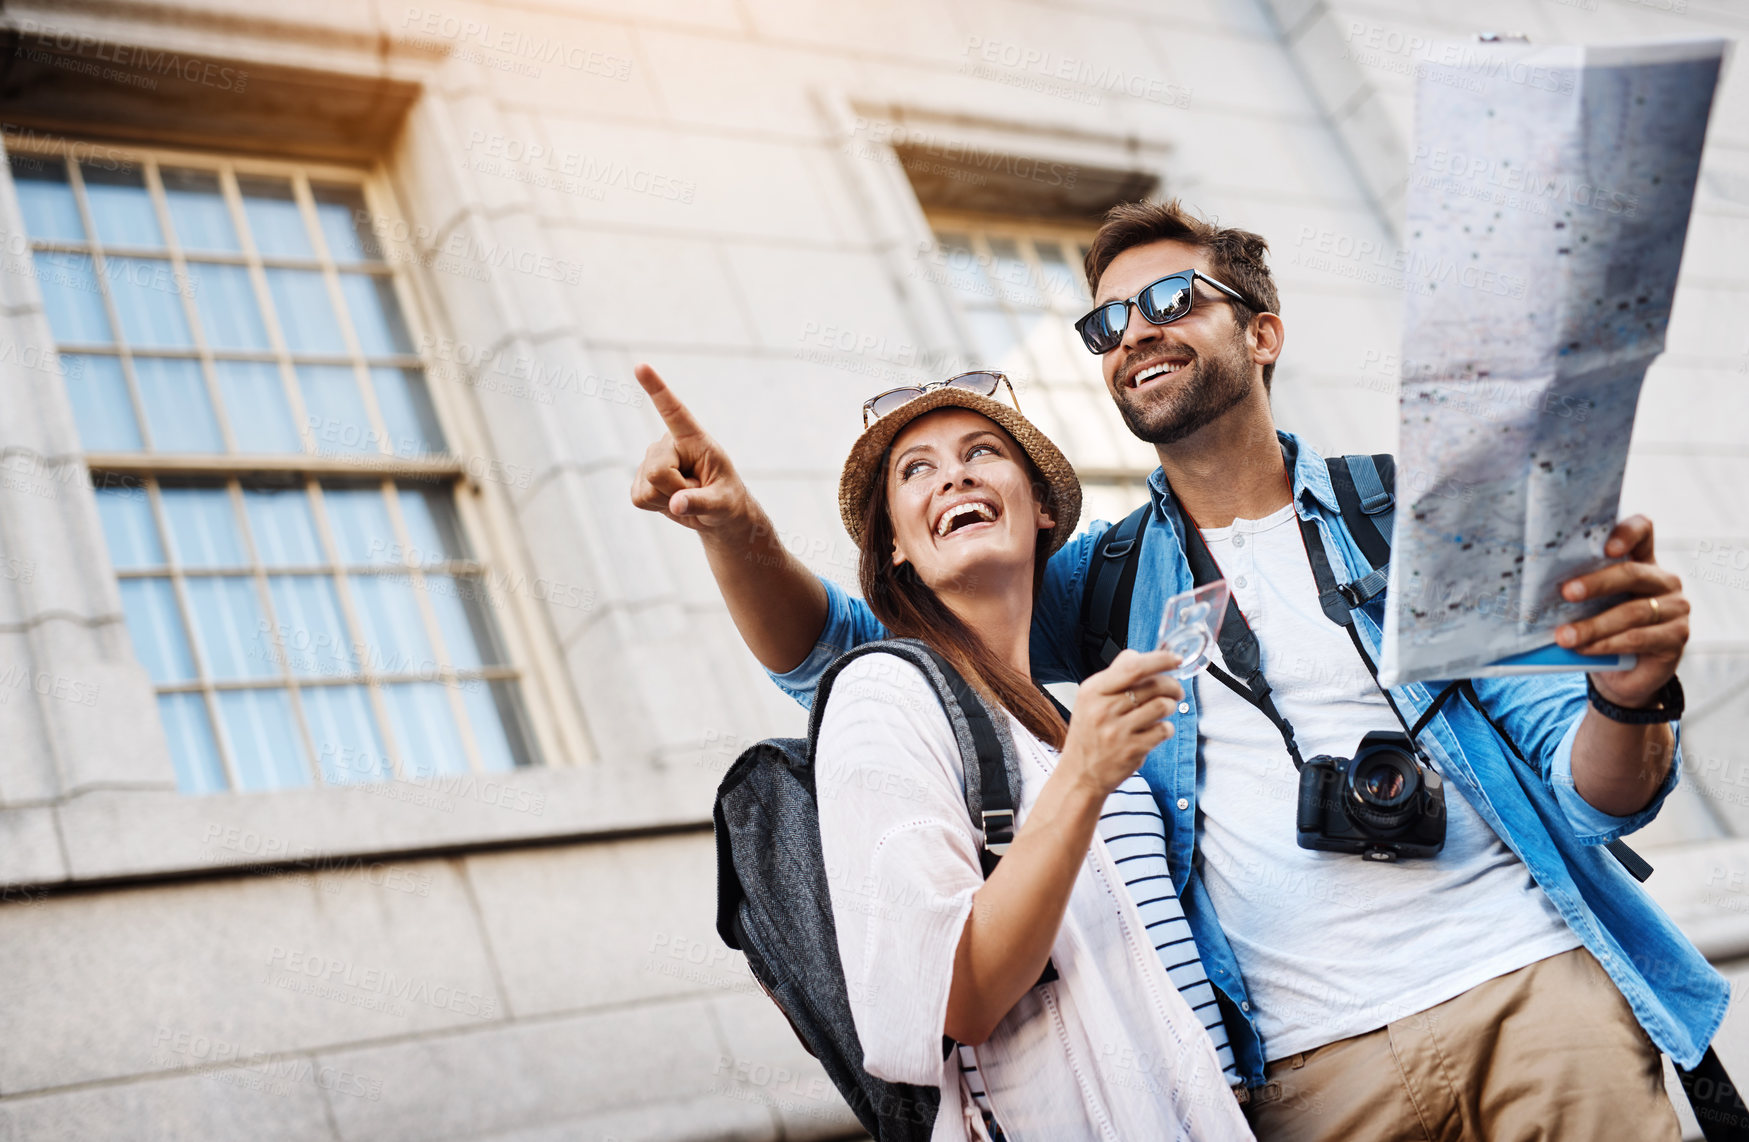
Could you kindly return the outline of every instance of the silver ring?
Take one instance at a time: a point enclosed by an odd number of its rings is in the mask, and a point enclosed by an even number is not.
[[[1652,612],[1652,621],[1654,625],[1661,621],[1659,603],[1656,597],[1649,597],[1648,601],[1650,604]]]
[[[1133,710],[1139,707],[1138,701],[1132,690],[1126,689],[1125,693],[1130,698],[1132,709]]]

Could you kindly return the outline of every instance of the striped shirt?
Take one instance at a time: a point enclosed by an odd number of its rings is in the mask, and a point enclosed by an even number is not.
[[[1170,978],[1210,1034],[1229,1084],[1239,1083],[1236,1063],[1215,993],[1201,961],[1187,918],[1173,886],[1167,863],[1163,818],[1151,791],[1139,773],[1129,776],[1108,798],[1099,823],[1099,831],[1135,903],[1150,940]]]

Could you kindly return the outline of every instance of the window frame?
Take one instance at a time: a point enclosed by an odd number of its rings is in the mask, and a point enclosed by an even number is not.
[[[534,582],[521,565],[506,490],[478,477],[498,467],[473,444],[481,433],[465,397],[423,350],[437,342],[415,265],[378,232],[377,257],[355,262],[337,261],[316,211],[315,185],[355,188],[372,219],[403,219],[382,168],[133,144],[82,144],[46,137],[8,141],[6,155],[62,163],[85,234],[83,243],[24,235],[25,256],[45,251],[89,257],[94,278],[106,276],[109,256],[170,262],[191,345],[172,348],[134,347],[127,337],[109,287],[97,291],[113,336],[109,344],[63,343],[50,332],[58,355],[111,356],[122,372],[143,445],[139,451],[84,451],[91,491],[124,480],[145,490],[159,535],[170,535],[160,497],[160,479],[225,488],[236,519],[244,519],[242,488],[254,477],[300,485],[319,514],[321,485],[338,481],[371,483],[382,490],[402,560],[382,573],[408,577],[417,586],[429,575],[477,575],[504,664],[464,671],[484,683],[513,682],[530,764],[505,773],[484,769],[453,665],[433,670],[431,680],[443,683],[472,778],[503,777],[565,768],[595,760],[568,694],[552,673],[564,669],[537,601],[507,585]],[[344,679],[295,678],[276,629],[271,634],[277,674],[240,684],[204,675],[187,683],[151,683],[151,693],[200,692],[215,735],[226,732],[215,698],[219,690],[272,686],[287,693],[301,737],[309,784],[296,790],[241,787],[229,749],[218,749],[230,793],[262,794],[338,788],[325,779],[300,694],[309,685],[354,684],[368,689],[375,730],[393,737],[377,674],[366,665]],[[155,451],[134,362],[135,356],[196,359],[218,426],[224,452]],[[240,453],[214,361],[230,359],[269,362],[278,374],[302,453]],[[264,350],[216,349],[204,328],[190,283],[189,262],[243,266],[249,277],[269,347]],[[87,157],[140,168],[163,246],[111,246],[101,239],[83,184]],[[377,451],[321,450],[294,374],[309,363],[339,364],[351,368]],[[288,347],[266,271],[280,266],[308,270],[318,266],[346,351],[331,358]],[[185,250],[171,217],[160,171],[166,166],[216,174],[239,249],[235,252]],[[384,368],[420,371],[445,451],[398,456],[369,373]],[[448,491],[470,560],[429,565],[413,563],[397,491],[417,484]],[[261,254],[244,208],[237,180],[254,177],[288,180],[313,254],[306,259]],[[341,282],[343,272],[387,279],[405,325],[411,352],[365,353]],[[149,571],[106,568],[112,583],[148,576],[170,579],[190,649],[197,647],[185,586],[188,570],[167,550],[163,567]],[[349,631],[361,630],[331,527],[318,515],[317,529],[327,555],[319,573],[335,586]],[[264,615],[273,615],[267,577],[275,573],[250,546],[249,565],[217,573],[250,578]],[[439,658],[448,659],[435,607],[420,591],[421,630]],[[385,741],[394,780],[406,780],[399,748]]]

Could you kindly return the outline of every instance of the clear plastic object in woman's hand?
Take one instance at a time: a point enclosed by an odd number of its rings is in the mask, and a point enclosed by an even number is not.
[[[1227,607],[1229,592],[1227,581],[1221,579],[1168,599],[1163,610],[1156,649],[1175,651],[1183,661],[1169,673],[1180,679],[1187,679],[1201,672],[1211,662]]]

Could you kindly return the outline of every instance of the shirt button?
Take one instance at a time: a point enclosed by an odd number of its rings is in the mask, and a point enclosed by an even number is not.
[[[1176,803],[1177,808],[1181,811],[1187,810],[1190,804],[1187,798],[1179,798]]]
[[[1245,542],[1244,536],[1242,534],[1238,534],[1233,537],[1233,543],[1234,547],[1239,548],[1244,546]]]
[[[1188,702],[1181,702],[1178,707],[1178,713],[1183,714],[1187,714],[1190,710]]]
[[[1240,1005],[1242,1011],[1247,1013],[1251,1010],[1251,1006],[1248,1001],[1242,1001]]]
[[[1234,585],[1239,588],[1243,588],[1246,587],[1247,583],[1246,577],[1240,576],[1234,580]]]

